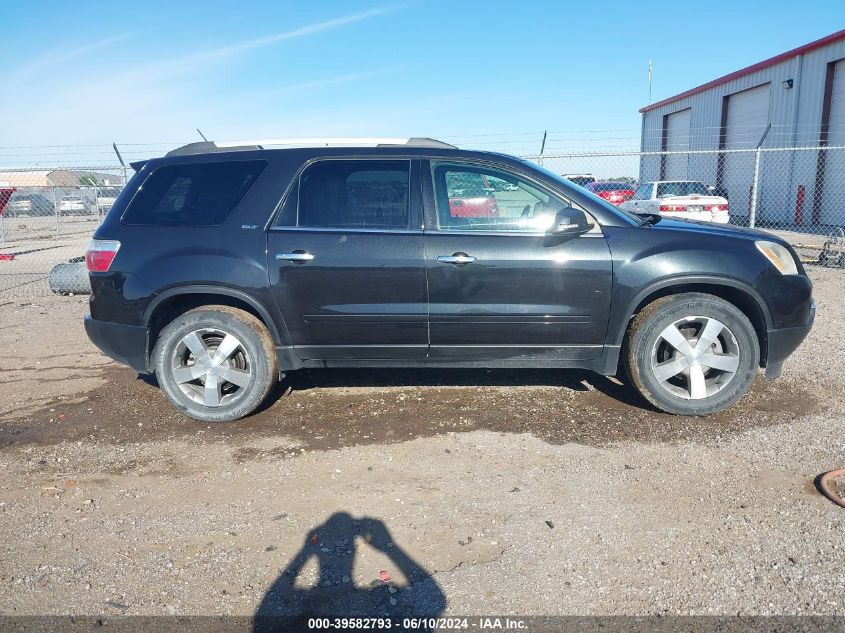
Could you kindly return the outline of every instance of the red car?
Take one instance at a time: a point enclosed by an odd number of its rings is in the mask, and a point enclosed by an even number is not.
[[[617,181],[597,181],[585,185],[585,188],[614,205],[618,206],[633,197],[635,191],[635,187],[632,183]]]
[[[494,188],[485,175],[473,173],[461,173],[459,177],[455,174],[447,174],[447,188],[449,196],[450,213],[452,217],[476,218],[481,217],[497,217],[499,212],[497,201],[494,195]]]
[[[16,190],[15,188],[0,188],[0,216],[2,216],[6,206],[12,196]]]

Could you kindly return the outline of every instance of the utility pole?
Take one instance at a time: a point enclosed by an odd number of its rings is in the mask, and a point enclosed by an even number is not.
[[[648,104],[650,104],[652,100],[652,89],[653,71],[653,67],[652,60],[649,60],[648,65]]]

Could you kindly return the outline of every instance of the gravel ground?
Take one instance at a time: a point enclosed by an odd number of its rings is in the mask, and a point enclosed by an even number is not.
[[[0,300],[0,344],[6,352],[0,361],[0,456],[5,480],[0,503],[0,559],[0,614],[241,614],[294,612],[305,604],[319,611],[338,607],[399,614],[845,614],[845,512],[815,491],[814,480],[820,473],[845,464],[841,418],[845,272],[813,268],[819,310],[815,329],[775,383],[762,382],[732,411],[704,419],[681,418],[653,412],[618,381],[573,371],[323,371],[291,375],[269,408],[239,423],[209,426],[178,416],[151,383],[103,358],[87,341],[80,323],[88,303],[81,297]]]

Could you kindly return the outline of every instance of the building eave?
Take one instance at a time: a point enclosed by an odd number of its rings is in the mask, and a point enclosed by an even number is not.
[[[841,40],[845,39],[845,28],[834,33],[804,45],[726,75],[676,95],[641,108],[638,112],[643,113],[660,108],[675,102],[737,79],[741,77],[779,64],[792,58]]]

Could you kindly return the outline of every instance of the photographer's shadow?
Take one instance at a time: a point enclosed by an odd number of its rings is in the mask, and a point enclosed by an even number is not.
[[[382,521],[367,517],[356,519],[344,512],[338,512],[308,533],[301,548],[268,590],[256,612],[254,630],[264,632],[287,629],[312,617],[390,617],[395,618],[416,617],[436,617],[445,609],[445,595],[427,571],[412,559],[396,544]],[[366,587],[357,585],[354,578],[354,561],[358,547],[365,546],[361,541],[388,557],[404,578],[402,583],[392,577],[373,578]],[[294,587],[311,557],[316,558],[319,568],[317,581],[309,588]]]

